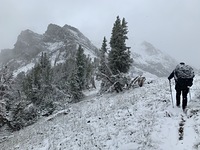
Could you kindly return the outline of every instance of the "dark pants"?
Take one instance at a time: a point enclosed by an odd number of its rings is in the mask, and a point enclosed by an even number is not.
[[[180,104],[180,97],[182,93],[182,108],[185,109],[187,105],[187,95],[189,91],[189,88],[182,89],[178,87],[176,87],[176,105],[179,106]]]

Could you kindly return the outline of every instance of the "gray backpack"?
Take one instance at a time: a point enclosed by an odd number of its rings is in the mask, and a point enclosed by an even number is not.
[[[175,78],[178,79],[180,78],[185,79],[190,79],[194,78],[195,74],[194,76],[194,71],[192,67],[188,65],[179,64],[175,69],[174,74],[175,72]]]

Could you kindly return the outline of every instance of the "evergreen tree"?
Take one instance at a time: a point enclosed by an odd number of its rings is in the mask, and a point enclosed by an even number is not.
[[[11,120],[11,103],[13,102],[14,98],[14,91],[12,87],[13,78],[13,74],[9,70],[6,65],[5,67],[0,73],[0,127],[6,124],[12,129],[14,129],[12,125],[11,125],[9,120]]]
[[[84,63],[85,68],[84,77],[85,81],[84,82],[84,88],[85,88],[89,89],[89,85],[92,77],[93,75],[93,66],[92,61],[89,55],[88,55],[86,59],[85,60],[85,65]]]
[[[27,74],[23,84],[23,90],[29,100],[31,100],[34,104],[38,105],[42,102],[46,95],[48,95],[51,90],[52,77],[52,73],[51,64],[48,58],[46,53],[42,53],[40,60],[28,74]]]
[[[112,49],[117,48],[121,48],[123,40],[122,42],[122,28],[121,21],[118,15],[117,18],[115,22],[112,30],[110,42],[110,46]]]
[[[106,55],[105,55],[107,51],[107,42],[106,37],[104,37],[101,49],[100,50],[100,61],[99,70],[100,74],[107,74],[107,70],[106,72],[107,69],[106,62],[107,64],[106,59]]]
[[[124,42],[124,44],[125,44],[125,42],[128,38],[127,35],[128,31],[127,22],[126,23],[125,18],[123,18],[122,21],[122,31]],[[127,45],[124,45],[125,46]]]
[[[79,45],[79,47],[76,54],[76,61],[77,71],[77,75],[79,79],[79,82],[80,90],[83,90],[84,88],[84,79],[85,81],[84,76],[85,62],[85,57],[86,59],[83,48]]]
[[[33,81],[33,77],[31,73],[30,73],[26,75],[23,81],[22,86],[22,90],[26,96],[27,98],[27,99],[31,100],[33,96],[33,84],[34,86]]]
[[[107,54],[107,41],[106,37],[104,37],[101,49],[102,53],[105,55],[106,52]]]
[[[126,48],[126,42],[128,30],[127,29],[127,23],[123,17],[122,24],[118,15],[117,18],[114,24],[112,31],[111,40],[110,38],[110,43],[111,51],[109,52],[108,59],[109,66],[113,73],[113,74],[117,74],[123,72],[121,73],[126,73],[128,72],[132,62],[132,60],[130,56],[130,52],[128,48],[127,46]]]
[[[99,71],[99,78],[100,76],[102,83],[101,81],[101,86],[100,93],[107,91],[111,85],[110,81],[108,81],[108,77],[109,79],[112,74],[113,73],[109,70],[111,69],[109,68],[107,63],[108,63],[107,57],[106,52],[107,54],[107,41],[105,37],[104,37],[101,49],[100,50],[100,58],[99,69],[98,67]]]
[[[51,63],[46,53],[42,53],[40,64],[41,68],[42,79],[45,85],[50,85],[52,81],[53,72],[52,71],[51,67]]]
[[[70,77],[69,84],[70,90],[70,94],[73,102],[75,102],[75,103],[80,101],[80,100],[83,96],[83,94],[79,84],[79,78],[77,73],[77,69],[75,69],[72,73]]]

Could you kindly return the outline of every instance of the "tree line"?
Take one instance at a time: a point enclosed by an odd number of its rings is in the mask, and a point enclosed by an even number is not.
[[[118,15],[114,24],[109,44],[110,44],[110,51],[108,48],[106,36],[103,39],[102,46],[99,52],[99,57],[93,59],[84,54],[84,50],[80,44],[73,54],[71,52],[71,57],[67,57],[64,63],[57,64],[56,66],[52,66],[49,57],[47,53],[42,53],[38,61],[32,69],[27,72],[21,72],[15,77],[13,77],[13,73],[9,71],[9,66],[2,69],[0,73],[0,127],[2,127],[6,124],[12,130],[18,130],[35,122],[39,117],[51,115],[56,110],[64,109],[65,105],[64,104],[79,102],[84,96],[83,91],[90,88],[96,88],[95,83],[95,78],[101,81],[101,87],[100,92],[102,93],[106,92],[111,88],[118,92],[121,91],[126,81],[121,81],[122,77],[122,75],[128,73],[133,61],[130,54],[130,47],[126,46],[127,35],[128,31],[127,23],[123,17],[122,22]]]

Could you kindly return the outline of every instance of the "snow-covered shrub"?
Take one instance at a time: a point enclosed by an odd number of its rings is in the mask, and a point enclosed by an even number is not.
[[[37,121],[38,114],[38,110],[37,107],[32,104],[28,104],[25,100],[24,102],[21,102],[17,104],[13,110],[12,115],[13,113],[13,118],[11,122],[12,126],[13,126],[14,130],[19,130],[24,127],[32,124]]]

